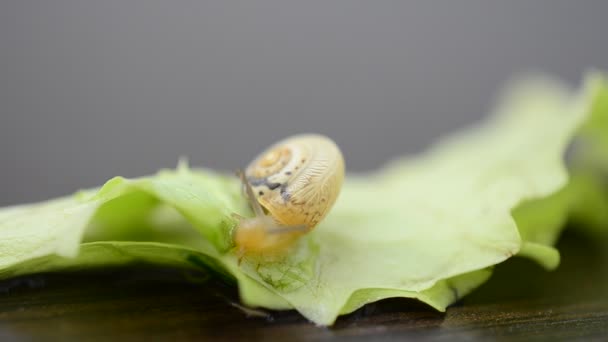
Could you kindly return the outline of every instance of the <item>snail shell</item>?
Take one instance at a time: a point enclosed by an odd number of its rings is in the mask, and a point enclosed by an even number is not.
[[[245,172],[246,177],[251,185],[257,200],[266,211],[280,224],[286,226],[304,225],[309,229],[314,228],[327,214],[335,202],[339,194],[344,176],[344,161],[340,150],[334,142],[328,138],[320,135],[297,135],[278,142],[265,151],[248,166]]]
[[[253,160],[246,169],[243,179],[251,205],[256,213],[256,218],[242,219],[235,232],[235,243],[242,253],[249,252],[266,252],[287,245],[299,236],[313,229],[328,213],[338,197],[344,177],[344,160],[338,146],[330,139],[322,135],[307,134],[293,136],[278,142],[270,147]]]

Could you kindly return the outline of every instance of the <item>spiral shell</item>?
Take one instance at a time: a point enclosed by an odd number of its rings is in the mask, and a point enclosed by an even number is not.
[[[277,223],[283,226],[304,226],[309,230],[314,228],[327,214],[335,202],[340,191],[344,176],[344,160],[338,147],[332,140],[324,136],[312,134],[294,136],[283,140],[273,145],[256,158],[246,169],[245,174],[259,203]]]

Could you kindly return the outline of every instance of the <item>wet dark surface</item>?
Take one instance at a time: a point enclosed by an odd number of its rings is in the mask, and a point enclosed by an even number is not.
[[[548,272],[531,262],[521,259],[513,259],[498,267],[491,280],[465,299],[449,308],[446,313],[439,313],[419,302],[405,299],[391,299],[368,305],[352,314],[341,317],[332,328],[319,328],[308,322],[295,312],[246,313],[236,306],[236,289],[211,281],[192,281],[192,275],[178,271],[141,266],[83,273],[35,275],[0,282],[0,340],[199,340],[212,339],[241,340],[322,340],[326,339],[395,340],[413,339],[446,340],[560,339],[608,340],[608,241],[568,233],[561,239],[562,264],[557,271]]]

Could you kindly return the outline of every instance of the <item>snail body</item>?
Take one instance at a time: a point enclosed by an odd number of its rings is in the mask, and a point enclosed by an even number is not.
[[[252,218],[241,218],[234,234],[234,241],[241,254],[247,253],[266,254],[282,251],[300,236],[315,228],[328,213],[338,197],[344,177],[344,160],[338,147],[332,140],[324,136],[309,134],[307,135],[297,135],[283,140],[271,146],[251,162],[241,177],[250,204],[256,216]]]

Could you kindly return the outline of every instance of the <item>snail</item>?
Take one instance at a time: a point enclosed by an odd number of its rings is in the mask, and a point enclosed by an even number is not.
[[[244,172],[239,173],[248,201],[255,214],[253,218],[246,218],[235,215],[239,220],[233,235],[239,259],[245,254],[276,254],[286,250],[299,237],[315,228],[328,213],[337,199],[344,177],[344,159],[338,147],[331,139],[321,135],[307,134],[289,137],[271,146],[251,162]]]

